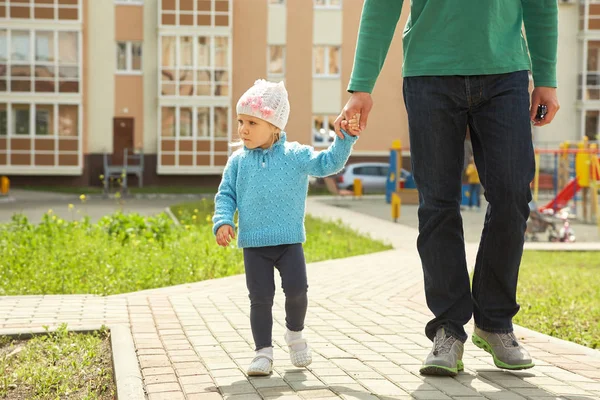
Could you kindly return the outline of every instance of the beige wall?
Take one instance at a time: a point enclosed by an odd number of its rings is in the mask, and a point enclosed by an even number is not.
[[[580,47],[581,43],[577,38],[579,18],[579,11],[577,6],[568,4],[559,6],[559,32],[557,78],[559,87],[557,91],[561,107],[552,124],[539,128],[534,128],[534,138],[536,142],[558,142],[566,140],[575,141],[580,140],[582,132],[577,110],[577,89],[578,75],[582,72]]]
[[[339,114],[342,105],[341,96],[341,89],[342,81],[338,78],[314,78],[312,84],[312,114],[325,114],[334,115]]]
[[[344,5],[344,12],[340,9],[314,9],[313,34],[313,43],[316,45],[338,45],[342,43],[342,24],[343,14],[348,6]]]
[[[144,117],[144,88],[143,77],[140,75],[128,75],[116,74],[114,78],[115,86],[114,117],[134,118],[134,146],[137,148],[143,146]],[[142,41],[144,37],[144,7],[136,6],[119,5],[115,7],[115,41]],[[142,47],[142,69],[144,63],[148,57],[144,52],[146,46]]]
[[[289,139],[307,144],[312,143],[311,133],[312,125],[312,50],[313,46],[312,42],[313,2],[306,0],[287,0],[287,9],[288,13],[287,24],[287,38],[286,77],[287,87],[289,94],[291,111],[287,129]]]
[[[88,91],[84,94],[89,105],[87,109],[87,152],[92,153],[112,152],[112,137],[115,93],[114,78],[116,67],[115,28],[115,7],[112,1],[107,2],[91,0],[87,2],[88,25],[84,28],[88,31],[86,35],[87,39],[85,44],[88,48],[87,59],[83,62],[88,69],[89,82],[87,85]]]
[[[159,0],[146,0],[144,3],[144,25],[143,50],[143,90],[145,94],[143,100],[143,129],[141,132],[141,139],[143,143],[144,153],[157,153],[158,139],[158,120],[157,116],[158,102],[158,81],[159,77],[158,64],[158,45],[159,45],[157,32],[158,26],[157,17],[159,4]]]
[[[269,4],[268,11],[268,39],[267,37],[268,44],[275,45],[286,45],[287,37],[286,23],[287,19],[286,5],[273,4]]]
[[[115,36],[117,41],[142,41],[144,37],[144,19],[145,15],[144,10],[145,6],[129,5],[117,5],[115,8],[115,15],[116,19],[115,28]],[[151,20],[156,20],[156,15],[155,17]]]
[[[82,75],[80,83],[82,95],[81,106],[81,113],[82,117],[80,121],[82,133],[82,146],[81,144],[82,156],[88,153],[88,127],[87,123],[88,119],[89,102],[86,96],[89,86],[88,54],[90,53],[87,45],[89,32],[89,16],[87,12],[88,8],[88,1],[82,1],[82,8],[81,12],[82,20],[82,44],[81,48],[82,50],[81,59],[83,64],[82,69]],[[81,164],[83,167],[83,159]]]
[[[134,118],[134,145],[136,148],[143,147],[144,117],[144,84],[142,75],[115,75],[115,86],[114,117],[130,118]]]
[[[233,16],[232,57],[233,61],[232,70],[232,96],[231,111],[232,119],[231,123],[232,139],[237,140],[237,116],[235,109],[238,100],[245,91],[253,85],[254,81],[260,78],[266,79],[267,63],[266,57],[268,16],[267,1],[252,0],[250,1],[233,1]]]
[[[403,60],[402,49],[402,32],[410,11],[410,2],[405,2],[400,21],[397,26],[394,38],[381,73],[375,86],[373,93],[374,106],[369,116],[367,129],[363,133],[362,139],[358,141],[355,147],[355,154],[387,154],[393,140],[400,139],[403,147],[408,147],[408,134],[407,117],[402,96],[402,77],[401,73]],[[353,64],[356,44],[356,38],[362,10],[363,0],[344,0],[343,31],[342,58],[343,62],[342,75],[342,107],[349,98],[347,89]]]

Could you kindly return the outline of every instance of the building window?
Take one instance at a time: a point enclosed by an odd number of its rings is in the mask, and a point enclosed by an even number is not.
[[[315,46],[313,49],[313,77],[340,77],[340,46]]]
[[[161,0],[160,5],[160,11],[161,15],[160,22],[161,26],[205,27],[229,27],[231,22],[230,13],[229,0]]]
[[[140,73],[142,69],[142,42],[117,42],[117,73]]]
[[[160,84],[161,96],[187,97],[191,96],[210,97],[224,97],[229,96],[230,86],[229,38],[224,36],[189,36],[185,35],[179,36],[161,36],[161,54],[160,58],[161,80]]]
[[[282,45],[269,45],[268,48],[268,69],[267,73],[269,80],[273,80],[282,79],[285,74],[285,47]]]
[[[269,4],[283,5],[285,4],[285,0],[269,0]]]
[[[8,131],[7,127],[8,119],[7,111],[7,107],[6,103],[0,103],[0,136],[6,136]]]
[[[0,92],[7,91],[11,92],[62,93],[80,93],[79,31],[33,30],[18,30],[0,30]]]
[[[12,122],[11,130],[8,133],[12,136],[54,136],[58,128],[58,136],[77,138],[79,135],[79,106],[75,104],[60,104],[62,103],[48,104],[12,103],[10,107]],[[7,131],[7,105],[4,103],[0,105],[0,135],[6,135]],[[57,124],[55,124],[55,117],[58,117]],[[32,121],[34,124],[34,130],[31,126]]]
[[[599,140],[600,124],[600,110],[585,110],[585,128],[584,135],[588,137],[589,140],[594,141]]]
[[[78,136],[79,126],[78,109],[78,105],[67,105],[60,104],[58,107],[58,136],[74,137]]]
[[[341,8],[341,1],[343,0],[314,0],[314,7],[317,8]]]
[[[211,107],[166,106],[161,106],[161,117],[162,137],[167,138],[185,138],[189,137],[202,138],[219,138],[228,139],[229,125],[229,108],[217,106]],[[211,113],[213,123],[211,128]],[[194,114],[196,119],[194,122]],[[211,131],[214,132],[211,136]]]
[[[35,167],[80,168],[81,164],[80,137],[80,115],[81,110],[79,105],[59,102],[37,102],[0,103],[0,136],[10,136],[10,140],[5,139],[3,151],[6,155],[5,162],[8,166],[20,167],[29,166]],[[10,126],[7,120],[10,119]]]
[[[161,119],[160,124],[162,130],[159,142],[160,150],[159,167],[222,167],[226,163],[229,152],[230,109],[226,106],[162,106],[160,112]]]
[[[35,107],[35,132],[36,136],[43,136],[54,135],[54,105],[50,104],[37,104]]]
[[[312,140],[313,146],[318,147],[327,147],[330,143],[334,141],[335,136],[335,132],[334,123],[338,115],[314,115],[313,118]]]
[[[12,104],[13,133],[16,135],[30,135],[30,104]]]

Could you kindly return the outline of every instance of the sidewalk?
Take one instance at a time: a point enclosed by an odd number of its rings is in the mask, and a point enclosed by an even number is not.
[[[423,333],[423,327],[430,317],[424,298],[421,266],[415,247],[416,231],[411,228],[323,204],[311,198],[307,207],[311,214],[335,219],[341,218],[349,225],[376,238],[383,238],[394,246],[394,250],[376,254],[309,264],[309,307],[305,333],[313,348],[313,364],[307,369],[295,369],[289,361],[283,340],[284,326],[283,293],[277,290],[274,308],[275,373],[269,378],[247,378],[243,373],[253,356],[249,317],[249,306],[244,277],[239,276],[109,297],[81,296],[28,296],[0,297],[0,332],[16,328],[31,328],[68,322],[70,328],[93,324],[130,323],[149,399],[252,400],[267,399],[306,400],[339,398],[365,400],[415,399],[430,400],[458,399],[531,400],[569,399],[578,400],[600,399],[600,352],[519,328],[515,331],[536,359],[536,368],[520,372],[506,372],[495,368],[489,355],[468,342],[465,353],[465,372],[454,378],[423,377],[417,372],[431,345]],[[471,266],[477,246],[469,245],[467,249]]]

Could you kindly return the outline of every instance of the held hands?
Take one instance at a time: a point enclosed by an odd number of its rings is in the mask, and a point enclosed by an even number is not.
[[[334,125],[336,134],[341,139],[345,138],[340,130],[343,129],[349,134],[353,136],[358,136],[366,127],[369,114],[373,105],[373,102],[370,94],[365,92],[354,92],[340,114],[335,121]]]
[[[537,87],[532,91],[531,99],[530,118],[534,125],[540,127],[551,123],[560,107],[557,97],[556,88],[548,87]],[[539,105],[547,105],[547,114],[541,119],[536,119],[537,110]]]
[[[223,225],[217,230],[216,237],[217,244],[223,247],[226,247],[230,244],[231,240],[235,238],[235,231],[233,227],[229,225]]]

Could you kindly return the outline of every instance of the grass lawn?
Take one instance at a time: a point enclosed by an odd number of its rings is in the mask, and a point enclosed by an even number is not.
[[[140,188],[136,186],[131,186],[128,191],[132,194],[216,194],[217,190],[217,186],[210,186],[206,187],[198,186],[147,186]],[[14,189],[38,191],[79,195],[84,194],[88,195],[93,194],[102,194],[104,190],[100,187],[61,186],[15,186]],[[309,195],[332,195],[326,187],[318,186],[309,186]]]
[[[530,329],[596,349],[600,349],[600,267],[600,252],[543,252],[525,251],[520,271],[518,291],[518,300],[521,305],[521,310],[515,318],[515,323]]]
[[[307,240],[304,246],[307,263],[347,257],[392,249],[392,247],[358,233],[344,225],[342,221],[331,222],[318,219],[307,215],[305,222],[307,234]],[[180,204],[171,208],[176,217],[185,224],[210,224],[214,206],[212,201],[204,200],[185,203]],[[242,261],[240,252],[240,262]]]
[[[104,330],[91,334],[78,334],[67,331],[66,325],[62,325],[54,334],[37,336],[29,340],[13,340],[6,337],[0,337],[0,399],[55,399],[59,398],[113,400],[115,393],[115,386],[113,380],[111,353],[108,332]]]
[[[217,187],[185,186],[147,186],[140,188],[134,186],[129,188],[129,192],[133,194],[209,194],[216,193]],[[49,192],[80,195],[81,194],[102,194],[104,190],[100,187],[59,186],[19,186],[13,188],[17,189]]]
[[[212,201],[205,200],[172,207],[184,224],[180,228],[165,214],[147,218],[136,214],[117,214],[106,216],[93,225],[89,220],[64,220],[51,213],[46,213],[40,223],[33,223],[17,214],[9,224],[0,224],[0,295],[71,294],[89,294],[108,295],[194,282],[243,273],[242,251],[233,247],[223,249],[216,244],[212,231],[211,219],[213,207]],[[339,224],[308,218],[306,223],[308,239],[305,249],[307,262],[346,257],[389,249],[384,243],[368,239]]]

